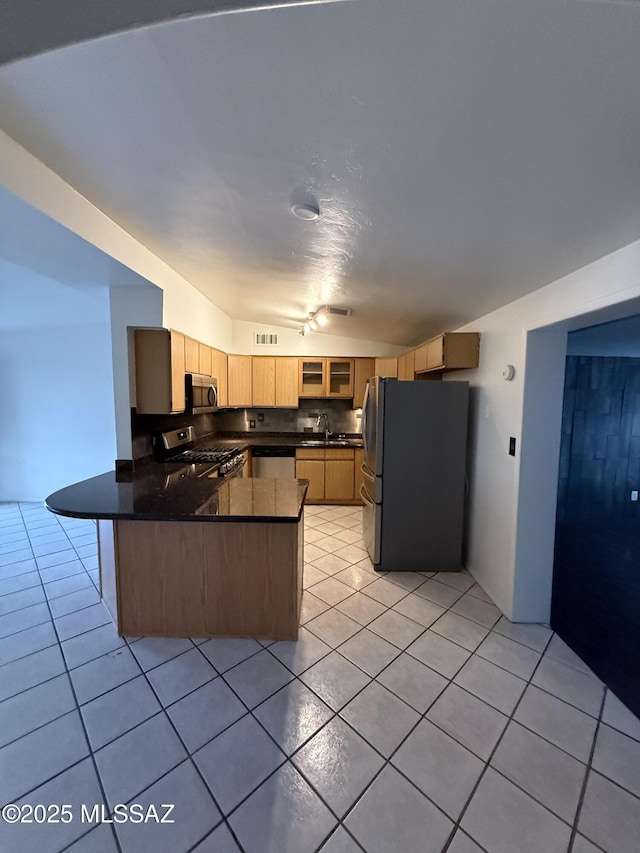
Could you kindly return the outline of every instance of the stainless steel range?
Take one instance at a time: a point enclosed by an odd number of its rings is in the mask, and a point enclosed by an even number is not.
[[[154,438],[154,446],[157,460],[167,463],[194,464],[211,464],[209,468],[201,475],[210,474],[213,468],[217,468],[219,477],[242,476],[244,457],[240,450],[217,445],[206,447],[194,447],[195,431],[193,425],[180,429],[158,434]]]

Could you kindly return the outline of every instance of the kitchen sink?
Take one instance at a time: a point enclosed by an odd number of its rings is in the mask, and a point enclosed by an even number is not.
[[[348,447],[358,445],[360,442],[356,439],[329,439],[327,440],[307,440],[299,442],[299,446],[310,447],[332,446],[337,447]]]

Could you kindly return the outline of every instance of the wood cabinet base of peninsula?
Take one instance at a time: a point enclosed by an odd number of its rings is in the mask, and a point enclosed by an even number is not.
[[[106,542],[107,528],[101,530],[101,552],[105,557],[105,565],[100,564],[103,596],[113,587],[108,578],[114,574],[118,633],[122,636],[207,637],[235,637],[287,640],[297,639],[302,588],[303,554],[303,518],[298,522],[287,523],[199,522],[119,520],[113,522],[113,570],[109,571]]]

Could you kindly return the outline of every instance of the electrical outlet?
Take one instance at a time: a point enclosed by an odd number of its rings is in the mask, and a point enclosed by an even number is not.
[[[258,413],[257,418],[258,422],[260,422],[260,423],[264,422],[264,414],[262,413]]]
[[[249,420],[249,428],[251,429],[255,429],[256,425],[256,421],[254,419],[250,419],[252,420]]]
[[[631,501],[633,502],[637,502],[638,500],[638,490],[632,490],[631,493]]]

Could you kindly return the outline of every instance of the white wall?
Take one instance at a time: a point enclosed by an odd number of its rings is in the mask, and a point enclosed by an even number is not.
[[[163,291],[150,285],[135,287],[112,287],[109,292],[113,374],[113,393],[118,459],[132,459],[131,419],[130,410],[135,404],[135,365],[132,357],[133,343],[129,326],[156,327],[162,326],[163,306]]]
[[[163,325],[183,332],[208,344],[227,350],[231,350],[232,320],[170,267],[162,261],[7,135],[0,130],[0,184],[15,195],[46,214],[163,290],[164,294]]]
[[[640,316],[636,315],[628,318],[603,324],[572,332],[569,336],[567,351],[567,355],[606,356],[640,357]]]
[[[0,385],[3,402],[0,412],[0,500],[40,500],[59,488],[113,469],[116,447],[114,415],[111,339],[108,289],[96,287],[69,287],[19,266],[0,260]]]
[[[295,330],[287,328],[244,321],[234,320],[232,324],[232,345],[231,352],[240,354],[277,355],[301,355],[358,357],[396,355],[403,353],[408,348],[395,345],[344,337],[322,332],[310,332],[303,337]],[[254,332],[278,334],[278,347],[254,346]]]
[[[637,300],[640,295],[640,240],[459,329],[481,332],[480,364],[477,370],[456,372],[446,378],[469,380],[472,390],[469,472],[470,486],[466,564],[471,572],[509,618],[519,621],[548,621],[557,485],[559,432],[562,398],[560,391],[566,353],[567,329],[576,327],[575,317],[586,315],[589,323],[596,323],[616,304],[622,313],[625,301],[630,303],[629,314],[637,312]],[[502,380],[502,368],[510,362],[517,370],[513,382]],[[508,437],[516,436],[519,448],[515,458],[508,456]]]

